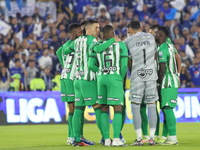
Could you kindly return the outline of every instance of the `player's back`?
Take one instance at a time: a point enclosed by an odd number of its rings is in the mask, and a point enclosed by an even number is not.
[[[107,48],[107,49],[100,53],[97,53],[97,57],[99,65],[99,68],[98,75],[117,74],[120,74],[120,61],[122,50],[123,52],[122,45],[124,44],[125,47],[125,43],[119,42],[118,43],[114,43]],[[105,41],[101,43],[107,42]]]
[[[63,46],[62,53],[63,65],[64,65],[61,76],[61,80],[63,78],[67,79],[74,80],[75,66],[74,52],[71,53],[67,55],[64,54],[63,49],[64,49],[69,46],[72,42],[71,40],[67,41]]]
[[[132,60],[132,64],[131,81],[133,82],[144,81],[157,80],[157,74],[156,67],[154,59],[157,49],[156,43],[154,38],[152,34],[141,32],[137,32],[137,33],[129,37],[124,41],[127,46],[127,47],[131,54]]]
[[[75,79],[80,80],[85,80],[89,81],[97,79],[95,73],[91,71],[88,67],[89,56],[91,53],[91,49],[89,45],[90,41],[95,39],[94,38],[94,37],[86,35],[87,36],[81,36],[75,40],[74,45],[75,54],[76,62],[76,68]]]

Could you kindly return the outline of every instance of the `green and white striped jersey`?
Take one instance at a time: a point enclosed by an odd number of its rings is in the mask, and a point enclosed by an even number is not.
[[[62,47],[62,53],[63,65],[63,69],[61,75],[61,79],[67,79],[74,80],[75,70],[76,66],[74,56],[74,52],[71,53],[67,55],[64,54],[64,49],[69,46],[72,42],[71,40],[67,41]]]
[[[99,68],[98,75],[116,74],[120,74],[121,66],[121,58],[124,57],[128,57],[128,51],[126,46],[125,43],[121,42],[117,42],[119,43],[114,43],[107,48],[107,49],[100,53],[96,53],[96,56],[92,55],[93,56],[98,60]],[[105,41],[101,41],[97,44],[101,44],[107,42]]]
[[[159,63],[166,63],[165,74],[165,75],[161,84],[161,87],[162,89],[167,88],[174,87],[172,88],[177,88],[179,87],[179,83],[177,73],[177,67],[175,57],[175,51],[173,45],[167,42],[160,45],[158,52],[158,59]]]
[[[73,51],[75,52],[76,66],[75,79],[80,80],[85,80],[89,81],[96,80],[96,74],[92,71],[90,70],[88,66],[89,62],[89,56],[91,55],[92,51],[92,49],[97,42],[96,38],[92,36],[86,35],[87,36],[82,36],[78,37],[75,41],[72,42],[69,48]]]

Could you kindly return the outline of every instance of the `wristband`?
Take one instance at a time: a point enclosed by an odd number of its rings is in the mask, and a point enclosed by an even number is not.
[[[157,82],[157,86],[160,86],[159,82],[158,84]]]
[[[177,73],[178,77],[180,77],[180,73]]]

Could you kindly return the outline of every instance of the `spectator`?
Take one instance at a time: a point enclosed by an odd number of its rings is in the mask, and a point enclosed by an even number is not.
[[[42,16],[40,16],[40,13],[39,8],[35,8],[35,9],[34,13],[32,17],[36,23],[37,23],[42,20]]]
[[[85,16],[85,20],[90,19],[95,19],[95,17],[93,9],[89,8]]]
[[[23,83],[21,81],[21,75],[18,73],[16,73],[11,76],[12,80],[12,83],[11,81],[9,91],[23,91]]]
[[[25,30],[24,35],[25,33],[25,37],[28,37],[29,34],[33,33],[34,26],[33,22],[33,18],[30,16],[29,16],[26,21],[25,23],[26,23],[24,26]]]
[[[29,51],[30,55],[34,54],[36,59],[38,59],[40,55],[40,53],[36,47],[36,44],[34,43],[33,42],[30,46],[30,50]]]
[[[52,89],[52,82],[53,76],[50,72],[50,70],[47,66],[44,70],[43,75],[42,73],[42,78],[45,82],[46,89],[44,90],[47,91],[51,91]]]
[[[52,68],[52,60],[50,56],[48,56],[48,49],[44,49],[46,50],[43,50],[43,56],[39,58],[38,62],[41,70],[43,70],[47,67]]]
[[[18,52],[15,52],[13,56],[13,60],[12,58],[9,63],[9,68],[11,68],[15,67],[15,60],[18,59],[20,59],[21,64],[22,64],[24,68],[24,65],[21,59],[20,58],[20,56]]]
[[[49,33],[48,32],[44,32],[43,34],[43,38],[41,40],[42,44],[44,42],[48,42],[48,45],[50,45],[52,41],[49,37]]]
[[[5,67],[9,67],[9,62],[11,58],[11,54],[10,47],[9,45],[5,45],[4,47],[4,51],[2,53],[2,59],[3,59],[5,63]]]
[[[22,54],[24,54],[26,57],[26,62],[28,59],[29,55],[29,51],[26,49],[22,49],[24,48],[20,46],[17,51],[19,52],[20,58],[22,58]]]
[[[15,67],[11,68],[10,71],[11,76],[12,75],[16,74],[20,74],[20,78],[23,83],[24,81],[24,75],[27,76],[28,76],[28,73],[27,72],[22,65],[20,61],[20,59],[16,59],[15,62]]]
[[[175,26],[173,29],[172,35],[170,36],[172,36],[172,40],[177,39],[179,39],[181,37],[179,28]]]
[[[165,22],[164,21],[165,17],[164,19],[164,12],[163,11],[159,12],[159,16],[156,18],[154,19],[157,20],[158,23],[156,23],[162,26],[164,26]]]
[[[8,73],[6,67],[2,67],[0,73],[0,92],[5,91],[7,91],[9,89],[10,85],[10,76],[9,71]]]
[[[68,40],[66,36],[66,32],[64,31],[63,30],[60,34],[59,39],[61,42],[61,44],[63,44]]]
[[[183,37],[186,39],[189,34],[189,29],[186,27],[185,27],[182,29]]]
[[[58,43],[58,39],[57,35],[53,35],[51,44],[49,45],[52,46],[53,46],[56,51],[60,46],[61,46],[59,42]]]
[[[46,87],[45,88],[45,83],[43,79],[40,78],[40,72],[35,72],[35,76],[31,79],[30,84],[30,90],[33,91],[44,91]]]
[[[196,39],[195,38],[193,42],[193,46],[192,49],[195,54],[197,50],[198,50],[199,46],[199,39],[197,38]]]
[[[115,35],[119,37],[120,39],[122,36],[122,34],[119,28],[118,27],[118,22],[114,21],[113,23],[113,27],[115,32]]]
[[[126,18],[127,25],[130,21],[134,20],[133,11],[132,10],[128,10],[128,14]]]
[[[185,55],[186,54],[188,58],[192,59],[194,57],[194,53],[189,45],[185,43],[185,41],[184,37],[181,37],[179,40],[180,46],[180,50],[185,51]]]
[[[191,82],[192,80],[191,85],[192,88],[196,87],[200,87],[200,67],[199,60],[196,56],[193,60],[193,66],[192,64],[189,68],[189,70],[191,77]]]
[[[181,25],[182,23],[182,29],[187,28],[189,30],[192,26],[192,24],[189,19],[190,19],[190,14],[188,13],[186,13],[185,16],[184,15]]]
[[[61,76],[60,71],[56,71],[55,76],[54,80],[53,78],[52,81],[52,91],[60,91],[61,89],[61,85],[60,78]]]
[[[191,77],[186,67],[186,64],[182,63],[181,65],[180,80],[181,84],[181,88],[184,88],[192,86],[190,85],[191,81]]]
[[[19,23],[18,25],[17,18],[13,18],[12,21],[12,30],[13,34],[18,33],[21,29],[21,25]]]
[[[3,59],[1,57],[0,62],[0,72],[2,68],[5,67],[5,63]]]

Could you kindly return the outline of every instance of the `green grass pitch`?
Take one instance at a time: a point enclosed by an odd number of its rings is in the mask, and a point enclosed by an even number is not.
[[[11,149],[28,150],[64,150],[81,149],[85,150],[86,149],[90,150],[109,149],[116,149],[114,150],[123,149],[132,149],[141,150],[145,149],[150,150],[190,150],[200,150],[200,123],[177,123],[177,133],[179,144],[178,146],[163,146],[159,145],[153,146],[148,146],[148,144],[141,146],[133,147],[135,146],[121,147],[103,147],[100,143],[93,146],[83,147],[74,147],[66,145],[67,135],[67,125],[62,124],[56,125],[18,125],[0,126],[0,149],[7,150]],[[98,143],[100,141],[101,137],[96,125],[97,124],[85,124],[84,129],[84,133],[85,137]],[[136,138],[136,133],[135,135],[133,124],[125,124],[123,131],[123,135],[129,146]],[[112,131],[112,125],[111,127],[111,133]],[[162,123],[161,126],[162,129]]]

